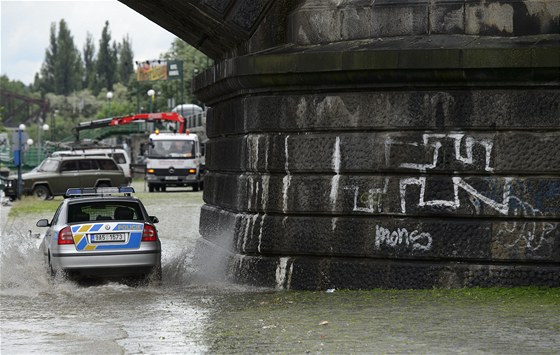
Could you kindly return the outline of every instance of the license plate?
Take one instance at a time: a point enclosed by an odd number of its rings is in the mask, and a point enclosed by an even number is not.
[[[90,236],[90,240],[92,243],[107,242],[125,242],[126,238],[126,233],[106,233],[104,234],[91,234]]]
[[[178,180],[178,176],[167,176],[166,175],[165,180]]]

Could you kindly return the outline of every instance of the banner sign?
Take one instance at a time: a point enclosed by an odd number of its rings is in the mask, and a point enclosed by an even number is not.
[[[139,63],[136,73],[137,81],[161,81],[178,79],[182,78],[182,61],[174,60],[167,61],[165,60],[154,60],[150,61],[146,61]]]

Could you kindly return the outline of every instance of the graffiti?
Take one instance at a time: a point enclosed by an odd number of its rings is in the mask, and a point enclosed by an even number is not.
[[[420,207],[432,206],[437,207],[448,207],[453,209],[457,209],[462,205],[459,196],[459,189],[461,189],[473,197],[484,203],[504,215],[508,215],[509,211],[509,201],[512,178],[504,178],[503,194],[502,203],[485,196],[468,183],[461,177],[452,177],[454,200],[431,200],[427,201],[425,198],[426,190],[426,177],[420,177],[418,178],[406,178],[400,180],[399,188],[401,200],[401,212],[406,214],[406,196],[407,186],[412,185],[420,186],[418,205]]]
[[[385,178],[383,186],[379,188],[373,188],[364,193],[360,193],[360,187],[345,187],[345,190],[350,190],[354,192],[354,211],[367,213],[382,212],[383,208],[383,196],[387,194],[389,183],[389,178]]]
[[[424,173],[437,167],[440,159],[440,151],[444,144],[443,140],[452,140],[454,149],[454,158],[465,165],[471,165],[475,163],[474,148],[477,144],[484,148],[484,171],[493,172],[491,165],[491,159],[493,143],[490,139],[467,136],[462,133],[456,132],[445,134],[423,134],[421,143],[413,142],[401,142],[394,139],[388,139],[385,144],[386,163],[389,164],[391,145],[407,145],[427,149],[432,155],[431,161],[424,163],[415,163],[407,162],[401,163],[398,167],[413,169],[419,172]],[[458,194],[460,189],[469,194],[469,198],[476,210],[480,212],[480,201],[503,215],[509,215],[509,197],[512,179],[505,177],[502,195],[502,201],[497,201],[478,191],[461,177],[452,177],[453,189],[453,200],[426,200],[427,186],[426,176],[417,178],[405,178],[400,180],[399,188],[401,203],[401,211],[404,215],[407,211],[407,187],[411,185],[419,186],[418,207],[445,207],[453,209],[461,208],[461,201]]]
[[[431,161],[424,163],[414,163],[406,162],[400,164],[400,167],[413,169],[424,173],[428,170],[435,169],[438,164],[440,156],[440,151],[444,144],[443,143],[444,140],[452,140],[453,142],[455,159],[466,165],[471,165],[475,163],[474,152],[475,145],[481,145],[485,150],[485,171],[493,173],[493,169],[490,165],[493,142],[485,138],[477,139],[470,136],[466,136],[462,133],[451,133],[447,134],[424,134],[421,143],[413,142],[403,142],[390,138],[385,141],[385,151],[386,163],[389,164],[391,148],[394,145],[401,145],[417,147],[421,147],[432,152],[432,157]]]
[[[383,227],[376,226],[375,244],[376,249],[380,249],[382,246],[399,247],[403,246],[411,248],[413,250],[419,250],[426,251],[431,250],[432,242],[432,236],[428,233],[421,233],[416,230],[409,233],[406,228],[399,228],[395,231],[391,231]]]
[[[496,233],[499,238],[510,241],[505,247],[512,249],[521,248],[533,252],[539,252],[546,248],[552,248],[554,236],[552,234],[558,227],[558,223],[540,222],[532,220],[527,220],[519,221],[515,220],[510,222],[506,222],[503,227]],[[509,199],[517,204],[514,210],[514,214],[529,218],[542,215],[540,211],[527,203],[514,196]]]

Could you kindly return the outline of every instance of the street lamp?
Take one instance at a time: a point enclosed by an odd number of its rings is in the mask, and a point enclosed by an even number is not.
[[[49,125],[45,123],[41,128],[39,124],[38,126],[37,129],[37,135],[38,155],[38,163],[40,163],[42,161],[43,157],[42,153],[41,136],[40,132],[41,130],[40,128],[46,133],[49,129]],[[41,121],[39,121],[39,123],[40,124]]]
[[[24,125],[23,123],[19,125],[18,130],[18,148],[17,155],[16,153],[17,159],[16,164],[18,168],[18,179],[17,194],[17,198],[20,199],[21,198],[22,190],[22,180],[23,146],[23,139],[22,135],[26,128],[25,123]]]
[[[109,91],[108,91],[106,95],[106,97],[109,103],[109,116],[112,116],[112,112],[110,111],[112,111],[111,107],[113,95],[113,92]]]
[[[149,89],[147,92],[147,94],[150,98],[151,96],[150,113],[152,113],[153,112],[155,99],[155,90],[153,89]]]

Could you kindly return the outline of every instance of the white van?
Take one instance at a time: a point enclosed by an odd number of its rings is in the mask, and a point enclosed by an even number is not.
[[[129,155],[125,149],[119,148],[103,148],[81,149],[82,148],[72,150],[56,151],[51,154],[53,157],[66,156],[107,156],[112,158],[122,169],[128,182],[130,183],[132,179],[131,170],[131,161]]]

